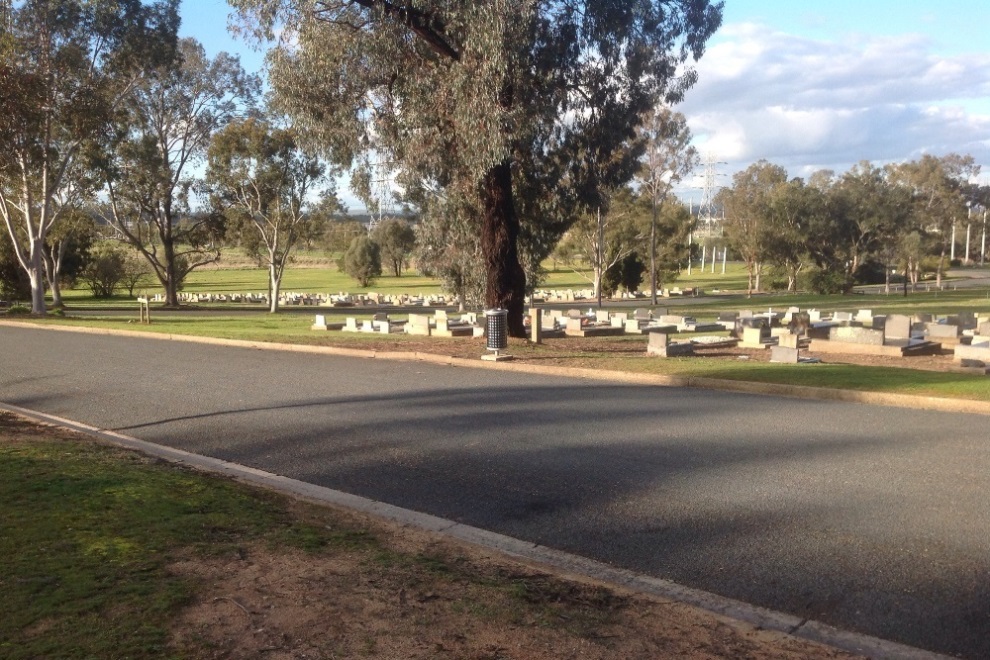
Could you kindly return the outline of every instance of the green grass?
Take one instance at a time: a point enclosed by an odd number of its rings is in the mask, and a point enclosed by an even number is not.
[[[627,606],[627,599],[602,588],[584,586],[504,565],[485,556],[479,563],[457,547],[431,541],[420,550],[408,550],[408,535],[400,533],[397,547],[390,528],[370,525],[328,509],[297,502],[263,490],[175,466],[131,452],[98,444],[61,429],[40,426],[0,411],[0,651],[5,660],[44,658],[138,658],[229,657],[216,643],[194,636],[181,648],[175,646],[170,633],[183,607],[213,595],[207,580],[187,578],[168,568],[173,562],[222,561],[225,572],[236,570],[259,548],[282,558],[278,563],[290,576],[308,558],[339,557],[342,565],[357,565],[354,571],[334,573],[340,607],[352,611],[364,606],[367,598],[393,601],[399,592],[431,594],[454,610],[485,602],[486,609],[473,614],[498,629],[511,625],[560,627],[573,634],[595,640]]]
[[[167,657],[167,621],[190,597],[196,586],[167,572],[167,564],[185,555],[234,555],[242,544],[260,541],[273,545],[317,549],[373,542],[361,531],[307,524],[288,515],[284,500],[230,482],[160,464],[132,453],[88,443],[57,440],[0,443],[0,590],[0,656],[8,659],[54,657],[107,658]],[[0,412],[0,440],[29,426]]]

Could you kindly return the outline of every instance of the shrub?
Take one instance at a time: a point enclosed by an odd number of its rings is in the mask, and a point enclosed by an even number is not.
[[[867,261],[860,264],[854,273],[854,279],[857,284],[883,284],[886,280],[886,267],[882,264],[875,261]]]
[[[808,271],[803,275],[804,282],[802,287],[813,293],[824,295],[832,294],[847,293],[852,289],[853,281],[845,273],[837,270],[827,270],[815,268]]]
[[[92,293],[95,298],[108,298],[113,296],[117,287],[126,274],[127,266],[126,254],[115,243],[105,242],[93,247],[90,252],[90,259],[81,274],[81,278]]]
[[[18,304],[14,304],[7,310],[7,314],[11,316],[20,315],[29,315],[31,312],[31,308],[24,305]]]
[[[380,250],[378,245],[366,236],[358,236],[353,239],[342,259],[342,270],[359,283],[363,287],[367,287],[374,283],[382,273]]]

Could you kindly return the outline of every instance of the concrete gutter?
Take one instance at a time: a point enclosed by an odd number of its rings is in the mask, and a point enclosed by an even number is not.
[[[180,465],[223,476],[318,504],[357,512],[394,524],[434,533],[505,555],[561,577],[579,578],[695,607],[760,628],[770,630],[864,656],[894,660],[949,660],[946,656],[885,640],[839,629],[823,623],[756,606],[658,578],[615,567],[583,557],[464,524],[237,464],[144,441],[123,434],[0,402],[0,409],[31,419],[82,433],[103,442],[165,460]]]
[[[958,413],[990,415],[990,402],[892,393],[871,392],[747,381],[740,381],[688,376],[677,376],[542,365],[511,361],[495,362],[411,351],[383,351],[242,340],[77,326],[46,325],[28,322],[0,320],[0,326],[164,340],[267,350],[289,351],[322,355],[413,361],[479,369],[494,369],[523,373],[667,387],[685,387],[805,399],[833,401]]]

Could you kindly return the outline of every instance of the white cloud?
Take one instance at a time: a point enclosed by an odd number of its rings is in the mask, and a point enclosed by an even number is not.
[[[714,151],[726,172],[735,172],[762,158],[783,165],[792,176],[803,176],[820,167],[843,171],[860,160],[879,162],[909,160],[925,153],[968,153],[990,167],[990,53],[972,53],[950,56],[937,55],[931,41],[923,36],[878,37],[861,34],[849,35],[840,42],[822,41],[786,34],[752,22],[725,26],[696,67],[701,78],[678,109],[686,115],[701,152]]]

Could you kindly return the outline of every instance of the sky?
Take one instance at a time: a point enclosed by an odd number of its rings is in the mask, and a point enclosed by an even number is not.
[[[686,116],[698,152],[716,162],[716,186],[731,185],[731,176],[761,159],[783,166],[792,177],[805,177],[822,168],[842,173],[863,159],[878,164],[913,160],[923,155],[970,154],[982,165],[981,182],[990,183],[990,0],[726,0],[722,24],[700,61],[694,64],[700,80],[675,109]],[[247,70],[260,70],[264,56],[226,33],[228,7],[223,0],[182,0],[182,35],[199,39],[211,56],[222,50],[239,54]],[[684,201],[701,201],[704,167],[675,191]],[[338,191],[352,210],[360,205],[343,185]]]

